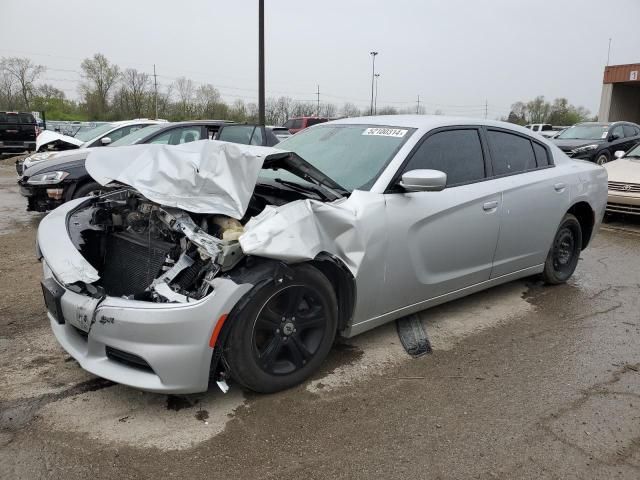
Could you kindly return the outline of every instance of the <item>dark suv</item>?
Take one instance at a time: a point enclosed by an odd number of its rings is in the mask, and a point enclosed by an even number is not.
[[[25,151],[31,151],[35,150],[36,142],[36,138],[40,130],[37,122],[33,114],[26,112],[3,112],[0,112],[0,153],[21,153]]]
[[[591,161],[601,165],[613,160],[615,151],[626,151],[640,141],[640,126],[630,122],[612,122],[608,123],[584,122],[568,128],[552,140],[555,144],[569,156],[573,158]]]

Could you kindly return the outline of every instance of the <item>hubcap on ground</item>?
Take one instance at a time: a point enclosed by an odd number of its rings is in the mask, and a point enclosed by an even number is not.
[[[269,374],[280,375],[291,374],[308,363],[318,350],[326,329],[325,313],[322,300],[317,292],[304,285],[291,285],[277,292],[264,304],[255,321],[253,335],[253,353],[261,369]]]

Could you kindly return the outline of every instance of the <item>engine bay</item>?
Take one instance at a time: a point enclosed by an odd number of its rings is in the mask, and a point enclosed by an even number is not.
[[[71,240],[83,256],[100,273],[100,280],[91,284],[76,285],[75,287],[95,297],[111,296],[153,302],[187,302],[202,299],[213,291],[212,280],[237,266],[245,257],[238,241],[249,218],[259,213],[268,205],[280,205],[302,196],[298,193],[265,186],[256,189],[244,219],[238,220],[221,214],[193,214],[177,208],[166,207],[150,201],[134,190],[127,188],[92,198],[89,202],[71,213],[68,219],[68,228]]]

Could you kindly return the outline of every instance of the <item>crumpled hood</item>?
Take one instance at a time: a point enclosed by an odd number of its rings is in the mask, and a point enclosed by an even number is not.
[[[91,151],[87,158],[85,166],[89,174],[103,186],[115,181],[131,186],[150,200],[162,205],[179,208],[193,213],[221,214],[240,219],[244,216],[255,187],[259,173],[265,160],[289,156],[290,153],[270,147],[250,146],[210,140],[204,140],[178,145],[159,145],[155,144],[126,146],[115,148],[101,148]]]
[[[640,184],[640,159],[627,159],[624,158],[612,161],[605,164],[604,167],[607,171],[608,175],[608,180],[611,182],[618,182],[625,183]]]
[[[55,142],[60,142],[68,144],[73,146],[78,147],[84,143],[84,142],[76,138],[47,130],[45,130],[40,133],[36,139],[36,151],[39,151],[42,146]]]
[[[26,168],[23,173],[24,176],[29,177],[39,173],[43,173],[51,171],[63,170],[66,168],[72,168],[82,165],[93,148],[86,149],[82,149],[59,152],[47,159],[33,163],[29,166],[25,161],[25,166]]]

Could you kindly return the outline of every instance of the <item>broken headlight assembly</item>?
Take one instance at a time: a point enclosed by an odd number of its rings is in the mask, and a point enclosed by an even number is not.
[[[69,174],[68,172],[60,171],[55,171],[35,175],[29,178],[27,183],[33,185],[56,184],[64,180]]]

